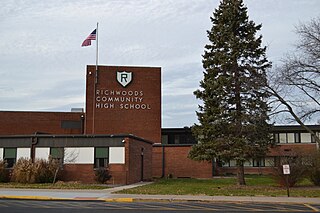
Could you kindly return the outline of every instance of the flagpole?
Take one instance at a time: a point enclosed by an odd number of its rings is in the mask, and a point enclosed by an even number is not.
[[[97,74],[98,70],[98,23],[97,21],[96,34],[96,73],[95,71],[96,75],[95,82],[97,85],[98,81],[98,72]]]
[[[93,114],[92,118],[93,116],[92,123],[92,134],[96,133],[95,132],[95,109],[96,105],[95,107],[96,93],[96,88],[98,81],[98,23],[97,21],[96,34],[96,59],[95,74],[94,87],[93,102],[92,100],[93,104]]]

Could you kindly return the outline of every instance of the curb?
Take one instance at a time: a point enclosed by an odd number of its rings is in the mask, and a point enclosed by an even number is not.
[[[224,198],[213,198],[209,199],[193,198],[180,198],[176,197],[162,198],[152,198],[148,197],[144,198],[140,197],[141,198],[137,197],[135,198],[131,198],[130,202],[229,202],[234,203],[232,202],[251,203],[273,203],[276,205],[277,203],[298,204],[309,204],[320,205],[320,201],[318,198],[304,199],[299,200],[299,198],[295,199],[282,199],[284,200],[278,199],[256,199],[256,197],[247,197],[239,199],[240,198],[233,199],[232,197]],[[121,197],[118,201],[116,197],[115,199],[110,199],[114,202],[125,202],[120,200],[124,198],[122,198]]]
[[[134,202],[138,200],[131,198],[108,198],[106,199],[97,199],[105,202]]]
[[[134,202],[135,199],[131,198],[100,198],[92,197],[94,198],[86,197],[67,198],[52,197],[44,196],[23,196],[5,195],[0,195],[0,199],[8,199],[27,200],[31,200],[50,201],[89,201],[111,202]]]

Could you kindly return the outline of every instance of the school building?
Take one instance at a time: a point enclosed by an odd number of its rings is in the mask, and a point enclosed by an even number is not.
[[[6,160],[10,169],[20,157],[35,159],[47,159],[51,156],[63,162],[63,173],[62,180],[67,181],[81,181],[87,183],[94,182],[94,170],[101,167],[109,167],[112,177],[109,183],[120,184],[129,184],[158,177],[195,178],[209,178],[219,175],[232,174],[236,172],[235,162],[222,162],[215,160],[211,162],[199,162],[186,158],[192,146],[197,143],[188,127],[180,128],[161,128],[161,68],[157,67],[101,66],[96,67],[89,65],[86,72],[86,91],[85,110],[79,109],[74,109],[69,112],[0,111],[0,160]],[[309,153],[318,149],[313,137],[299,126],[275,126],[270,133],[275,141],[266,157],[258,159],[252,159],[245,164],[245,172],[267,174],[272,172],[280,157],[302,152]],[[308,126],[319,135],[320,131],[320,125]]]

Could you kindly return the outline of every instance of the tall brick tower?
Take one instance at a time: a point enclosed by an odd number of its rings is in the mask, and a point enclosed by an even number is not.
[[[132,134],[137,136],[157,143],[161,142],[161,68],[155,67],[138,67],[116,66],[99,66],[96,74],[96,67],[92,65],[87,65],[86,90],[86,111],[85,134]]]

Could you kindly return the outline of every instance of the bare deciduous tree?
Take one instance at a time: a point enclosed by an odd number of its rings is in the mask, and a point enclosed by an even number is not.
[[[75,163],[79,155],[79,150],[75,149],[71,150],[72,151],[67,151],[66,148],[60,148],[58,152],[58,156],[60,156],[60,159],[56,159],[59,161],[60,166],[57,166],[55,172],[53,180],[53,185],[56,182],[57,176],[60,170],[63,166],[63,164],[70,164]]]
[[[304,128],[315,137],[316,141],[320,144],[320,141],[316,134],[304,124],[307,121],[314,121],[320,114],[320,18],[316,18],[305,24],[301,24],[296,27],[296,32],[299,36],[299,40],[296,45],[296,50],[292,53],[287,55],[281,66],[276,68],[274,73],[270,79],[269,93],[274,97],[272,101],[274,108],[274,114],[288,112],[293,120],[300,124]]]

